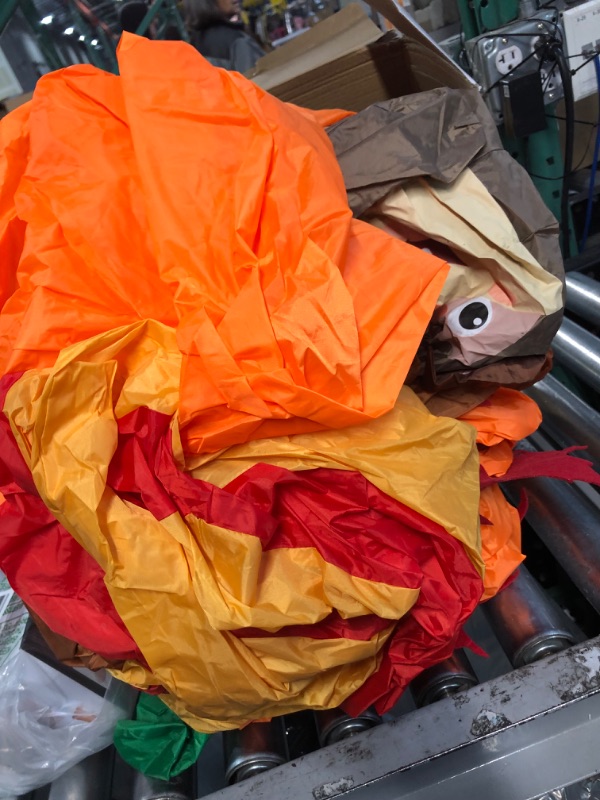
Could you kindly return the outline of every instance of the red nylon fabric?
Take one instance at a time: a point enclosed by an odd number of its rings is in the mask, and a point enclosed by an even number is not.
[[[121,496],[147,508],[159,521],[177,511],[184,516],[192,514],[212,524],[240,532],[259,536],[264,545],[269,542],[275,531],[276,521],[262,510],[243,499],[239,500],[232,493],[206,482],[194,479],[189,475],[180,471],[173,456],[169,426],[171,417],[145,408],[140,408],[118,420],[119,440],[117,450],[111,462],[108,475],[108,485]]]
[[[506,473],[501,476],[489,476],[482,466],[480,470],[480,482],[482,488],[499,483],[541,477],[553,478],[569,482],[580,481],[600,486],[600,475],[595,470],[591,461],[571,456],[573,452],[586,449],[586,446],[573,446],[560,451],[531,452],[517,449],[513,450],[514,456],[513,463]]]
[[[220,527],[260,537],[264,551],[278,548],[315,547],[326,561],[359,578],[412,588],[420,588],[423,572],[438,575],[436,560],[441,554],[431,542],[451,540],[451,546],[444,557],[455,551],[462,564],[463,544],[451,538],[442,527],[391,498],[368,482],[360,473],[342,470],[320,469],[295,472],[265,464],[256,465],[222,489],[181,472],[176,465],[172,452],[168,416],[141,407],[119,421],[119,446],[109,471],[108,483],[117,492],[148,508],[160,520],[175,508],[184,516],[192,514]],[[443,597],[444,579],[440,579],[441,603],[449,599]],[[465,553],[468,573],[475,571]]]
[[[109,483],[116,492],[146,507],[160,519],[176,510],[183,514],[194,513],[215,524],[260,537],[264,548],[314,546],[328,560],[358,577],[421,589],[419,599],[410,614],[399,622],[384,652],[381,669],[346,704],[355,713],[376,702],[381,712],[393,705],[411,679],[423,669],[450,655],[460,639],[460,627],[477,605],[483,586],[461,543],[435,524],[379,491],[358,473],[324,469],[296,473],[266,465],[256,465],[223,490],[179,472],[170,447],[169,417],[141,408],[120,421],[119,447],[109,470]],[[24,490],[6,480],[7,472],[29,474],[6,422],[2,417],[2,491],[8,498],[0,509],[6,529],[0,548],[0,562],[17,590],[52,629],[111,660],[128,657],[143,663],[143,659],[121,625],[106,591],[100,568],[55,520],[29,486]],[[368,639],[391,623],[371,615],[345,621],[334,613],[317,625],[282,628],[279,635],[331,638]],[[239,637],[269,635],[253,629],[236,631]],[[18,545],[11,554],[10,543]],[[36,585],[35,595],[27,590]]]
[[[416,674],[449,656],[457,646],[470,643],[459,630],[481,598],[482,584],[462,545],[441,527],[382,493],[357,473],[341,470],[319,469],[294,473],[265,464],[254,466],[222,489],[179,473],[171,451],[167,417],[141,408],[119,421],[119,448],[108,477],[113,488],[140,503],[149,498],[155,514],[165,514],[171,501],[183,515],[194,513],[217,525],[252,535],[259,535],[264,549],[314,546],[326,560],[359,577],[397,585],[420,586],[420,595],[410,614],[399,622],[384,652],[381,667],[345,704],[346,709],[356,714],[375,702],[380,712],[390,709]],[[391,623],[371,615],[346,621],[334,613],[316,625],[283,627],[276,635],[253,628],[234,631],[241,638],[272,636],[302,636],[320,638],[368,639]],[[123,471],[124,464],[136,466]]]
[[[372,486],[356,473],[331,470],[315,470],[297,475],[305,482],[287,496],[285,490],[273,501],[283,528],[281,541],[291,547],[288,537],[297,533],[300,522],[296,509],[305,508],[311,521],[323,514],[323,499],[311,505],[310,495],[322,490],[332,505],[329,527],[334,530],[339,523],[344,535],[345,554],[354,566],[359,562],[365,571],[371,559],[374,567],[396,563],[399,575],[415,579],[410,567],[420,571],[420,595],[409,614],[399,621],[385,649],[380,669],[342,705],[346,711],[356,715],[372,704],[382,714],[395,704],[411,680],[423,670],[450,656],[456,647],[466,644],[460,633],[461,628],[478,603],[482,592],[482,583],[461,544],[442,529],[422,517],[425,536],[394,526],[397,519],[405,521],[407,509]],[[372,635],[380,629],[381,621],[370,617],[357,620],[328,619],[319,625],[280,629],[278,636],[297,635],[325,637],[337,631],[348,638],[363,638],[370,629]],[[274,468],[248,470],[233,484],[238,492],[241,482],[255,490],[257,477],[261,488],[266,489],[264,475]],[[408,551],[414,559],[414,565],[403,563],[397,552],[400,548],[405,559]],[[342,496],[347,499],[348,518],[337,504]],[[368,511],[361,515],[358,509],[362,504]],[[247,636],[247,631],[238,631],[236,635]],[[259,636],[259,632],[252,630],[250,635]]]
[[[359,578],[425,590],[426,582],[430,579],[435,584],[441,609],[457,599],[454,591],[447,592],[446,587],[475,572],[462,544],[453,538],[440,526],[396,501],[368,482],[360,473],[341,470],[320,469],[291,473],[284,469],[267,465],[256,465],[226,487],[240,497],[248,497],[275,516],[278,522],[277,531],[265,549],[314,546],[328,562]]]
[[[293,625],[285,627],[274,633],[267,633],[263,630],[256,628],[245,628],[232,631],[233,635],[239,638],[262,638],[266,636],[287,637],[295,636],[300,637],[309,637],[315,639],[330,639],[341,637],[353,640],[367,641],[375,635],[389,627],[390,621],[371,614],[349,620],[342,619],[337,612],[333,612],[327,618],[316,624],[310,625]]]
[[[116,611],[104,583],[104,574],[100,567],[53,516],[37,493],[29,470],[22,457],[4,414],[0,413],[0,490],[6,501],[0,505],[0,567],[19,596],[55,632],[112,661],[132,659],[144,664],[143,657]],[[12,375],[0,380],[0,409],[3,405],[7,391],[19,376]]]
[[[386,646],[380,668],[357,690],[342,704],[341,708],[351,715],[356,716],[369,707],[374,707],[379,714],[384,714],[396,704],[412,680],[418,676],[423,670],[433,666],[450,657],[456,648],[468,648],[483,656],[487,656],[459,627],[451,640],[445,642],[433,639],[428,641],[419,628],[418,616],[409,615],[400,622],[394,636]],[[474,605],[461,621],[464,622],[472,612]]]

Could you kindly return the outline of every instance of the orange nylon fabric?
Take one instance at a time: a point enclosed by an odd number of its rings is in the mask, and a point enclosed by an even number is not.
[[[43,77],[28,108],[1,122],[3,193],[0,199],[0,247],[7,300],[0,318],[0,374],[50,366],[65,346],[147,318],[175,328],[182,357],[179,420],[186,453],[210,452],[252,439],[361,424],[392,409],[447,275],[447,264],[350,217],[343,180],[328,138],[314,118],[278,101],[239,75],[213,68],[192,47],[180,42],[155,42],[125,34],[119,49],[119,78],[84,64]]]
[[[507,440],[502,441],[489,447],[482,447],[480,450],[480,464],[489,476],[501,476],[505,474],[513,463],[513,443]]]
[[[542,417],[540,409],[534,401],[519,391],[507,388],[500,388],[488,399],[466,414],[458,418],[476,428],[477,433],[476,440],[479,446],[481,465],[490,476],[500,476],[505,474],[512,464],[514,443],[532,434],[541,424]]]
[[[312,120],[316,121],[321,127],[326,128],[344,119],[355,116],[356,112],[337,109],[332,109],[312,110],[303,108],[292,104],[287,104],[292,108]]]
[[[521,392],[508,388],[499,388],[486,400],[478,406],[459,418],[475,427],[477,431],[477,443],[486,446],[492,446],[506,440],[517,442],[537,430],[542,420],[541,413],[536,403]]]
[[[479,446],[480,463],[490,477],[504,475],[512,464],[514,443],[533,433],[541,424],[541,413],[536,403],[521,392],[507,388],[499,388],[491,397],[469,412],[461,416],[460,420],[474,426],[477,432],[476,440]],[[485,565],[483,601],[494,597],[524,558],[521,552],[521,525],[518,512],[505,498],[499,486],[492,486],[482,489],[480,498],[481,532],[482,554]]]
[[[482,488],[480,500],[480,513],[486,521],[481,524],[482,557],[485,563],[484,590],[481,600],[485,601],[495,596],[524,559],[521,549],[521,523],[517,509],[512,506],[504,496],[501,489],[498,485]]]

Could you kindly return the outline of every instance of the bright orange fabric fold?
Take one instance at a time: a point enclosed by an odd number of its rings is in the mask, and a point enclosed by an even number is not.
[[[541,424],[541,413],[536,403],[521,392],[507,388],[500,388],[488,399],[459,419],[475,428],[477,432],[476,440],[479,446],[480,464],[489,476],[501,476],[507,472],[513,461],[513,448],[515,443],[533,433]],[[493,486],[482,489],[480,501],[482,556],[485,563],[484,591],[482,600],[490,599],[498,592],[524,558],[521,552],[521,525],[518,512],[504,496],[499,486]]]
[[[120,77],[108,75],[86,65],[43,77],[26,112],[1,124],[5,173],[9,176],[0,208],[0,226],[7,232],[0,244],[7,301],[0,319],[0,373],[52,365],[64,346],[142,319],[154,319],[175,329],[182,354],[179,417],[185,450],[205,453],[255,438],[361,424],[392,409],[447,275],[447,264],[352,218],[343,181],[330,142],[315,118],[282,103],[236,74],[213,69],[193,48],[174,42],[156,43],[125,34],[119,50]],[[24,223],[28,228],[21,253],[17,247]]]
[[[466,414],[462,415],[460,419],[476,428],[478,445],[493,446],[506,440],[516,442],[533,433],[541,423],[541,413],[536,403],[521,392],[508,388],[498,388],[492,396]]]
[[[315,110],[307,109],[291,104],[287,104],[292,108],[310,119],[315,120],[321,127],[326,128],[349,117],[355,116],[356,112],[337,109],[329,109]]]
[[[521,523],[517,509],[512,506],[504,496],[500,487],[496,485],[482,489],[480,501],[480,513],[485,521],[481,525],[482,556],[485,563],[484,591],[481,599],[484,601],[494,597],[524,559],[521,549]]]

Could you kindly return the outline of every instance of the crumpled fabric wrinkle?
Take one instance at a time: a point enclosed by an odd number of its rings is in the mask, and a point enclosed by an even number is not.
[[[282,103],[239,75],[217,69],[182,42],[154,42],[125,34],[118,49],[119,76],[83,64],[42,77],[30,102],[0,123],[0,566],[65,662],[101,666],[144,692],[138,723],[121,726],[116,739],[131,762],[152,775],[170,777],[195,759],[206,734],[305,709],[390,710],[414,677],[470,642],[461,629],[480,601],[495,595],[521,561],[519,518],[496,484],[542,466],[513,451],[514,442],[540,424],[536,405],[515,390],[549,367],[548,344],[562,309],[562,278],[547,246],[552,226],[521,178],[520,208],[512,212],[487,167],[503,162],[468,93],[441,90],[382,103],[354,116],[341,111],[312,112]],[[562,474],[572,466],[561,459],[547,467]]]

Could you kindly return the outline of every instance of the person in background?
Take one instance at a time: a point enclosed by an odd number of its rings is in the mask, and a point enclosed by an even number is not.
[[[120,25],[124,31],[135,33],[149,10],[149,6],[142,0],[133,0],[135,1],[125,3],[121,8],[119,14]],[[175,25],[169,25],[162,37],[167,40],[179,40],[181,37]],[[153,39],[157,38],[157,25],[155,19],[150,25],[144,35],[146,38]]]
[[[239,14],[239,0],[184,0],[183,4],[185,20],[191,42],[206,59],[216,66],[243,73],[253,68],[258,60],[264,55],[264,51],[254,39],[245,32],[243,24],[236,19]]]
[[[121,8],[119,14],[119,21],[124,31],[135,33],[148,11],[148,7],[145,2],[141,1],[127,2]],[[152,23],[144,35],[148,38],[155,38],[155,23]]]

